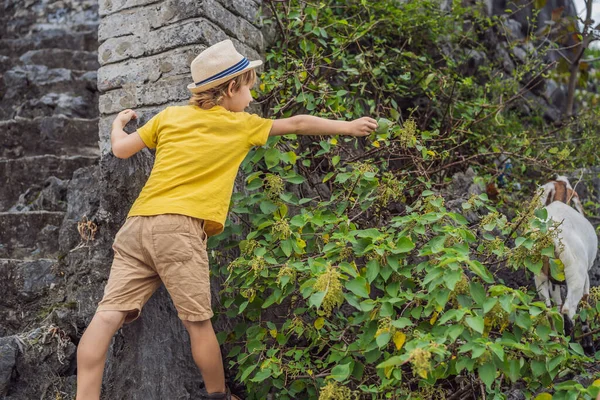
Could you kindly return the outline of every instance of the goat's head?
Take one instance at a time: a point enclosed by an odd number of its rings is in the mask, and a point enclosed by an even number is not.
[[[546,206],[555,201],[559,201],[569,205],[571,201],[575,209],[583,215],[584,211],[577,193],[575,191],[571,186],[566,176],[557,176],[556,179],[547,183],[540,188],[542,193],[539,200],[542,207]]]

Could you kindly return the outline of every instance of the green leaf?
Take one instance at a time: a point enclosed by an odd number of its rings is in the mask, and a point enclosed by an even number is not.
[[[366,277],[368,282],[371,283],[376,279],[379,274],[380,270],[380,266],[377,260],[374,259],[367,262],[366,267]]]
[[[496,368],[493,362],[487,362],[478,368],[478,373],[480,378],[485,385],[490,389],[491,385],[494,381],[496,377]]]
[[[470,282],[469,284],[470,292],[473,298],[478,305],[483,305],[484,302],[486,298],[486,294],[485,289],[482,285],[476,282]]]
[[[348,364],[338,365],[334,367],[333,368],[330,376],[337,381],[341,382],[346,380],[349,376],[351,372],[350,365],[351,367],[351,363],[346,363]]]
[[[260,208],[263,213],[266,214],[271,214],[276,211],[279,207],[275,204],[272,202],[268,200],[263,200],[260,204]]]
[[[240,378],[240,382],[244,382],[249,375],[256,369],[258,365],[256,364],[252,364],[254,365],[251,365],[245,369]]]
[[[487,298],[484,303],[483,306],[483,311],[485,315],[487,313],[497,304],[498,300],[497,298]]]
[[[547,208],[539,208],[534,211],[535,216],[541,220],[546,221],[548,217],[548,213],[546,209]]]
[[[494,279],[490,273],[485,266],[478,261],[474,260],[468,260],[467,263],[472,271],[475,273],[487,283],[491,284],[494,283]]]
[[[572,343],[569,343],[569,347],[576,353],[582,356],[585,356],[585,353],[582,347],[579,343],[574,342],[570,342]]]
[[[368,298],[369,296],[370,287],[365,278],[359,276],[346,282],[345,287],[356,295],[360,297]]]
[[[379,348],[382,348],[388,344],[391,339],[392,336],[390,332],[384,332],[382,333],[376,337],[376,342]]]
[[[296,174],[295,175],[291,175],[284,178],[287,181],[291,183],[297,184],[301,184],[305,182],[305,178],[303,176]]]
[[[462,272],[460,271],[448,271],[450,272],[446,272],[444,276],[445,280],[445,284],[448,289],[453,290],[458,282],[462,279]]]
[[[397,366],[403,364],[405,360],[401,357],[399,356],[395,356],[391,357],[387,360],[377,365],[377,368],[385,368],[393,366]]]
[[[467,324],[467,325],[477,332],[481,334],[483,334],[484,330],[484,319],[480,316],[469,316],[465,319]]]
[[[292,244],[291,239],[287,239],[283,241],[280,244],[282,250],[287,257],[291,257],[290,256],[292,252]]]
[[[270,368],[266,368],[258,372],[251,380],[253,382],[261,382],[268,378],[272,375],[272,372]]]
[[[496,354],[501,361],[504,361],[505,357],[505,353],[503,348],[501,344],[497,343],[491,343],[493,344],[489,345],[490,349]]]
[[[532,372],[534,376],[534,377],[538,377],[546,373],[546,363],[543,361],[536,360],[532,360],[530,364]]]
[[[313,294],[309,297],[309,305],[314,306],[312,307],[318,308],[320,307],[326,294],[326,291],[320,291]]]
[[[399,239],[396,243],[396,245],[395,252],[400,253],[404,253],[409,252],[415,248],[415,245],[409,237],[405,236]]]
[[[268,168],[270,169],[274,167],[279,164],[280,158],[280,151],[276,148],[271,148],[266,151],[264,156],[265,162]]]
[[[375,133],[379,134],[383,134],[388,132],[389,129],[393,122],[385,118],[381,118],[377,121],[378,125],[378,126],[375,132]]]
[[[526,268],[536,275],[540,273],[543,266],[543,261],[541,260],[536,263],[532,262],[530,257],[526,257],[524,261],[524,264]]]

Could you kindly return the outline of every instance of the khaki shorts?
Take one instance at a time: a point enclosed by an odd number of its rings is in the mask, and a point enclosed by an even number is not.
[[[208,256],[206,250],[206,234],[203,229],[204,221],[183,215],[173,214],[164,214],[155,216],[136,216],[128,218],[116,236],[113,245],[114,259],[102,301],[98,305],[97,311],[129,311],[125,322],[131,322],[138,317],[144,305],[162,282],[168,291],[178,312],[178,317],[183,320],[200,321],[210,319],[212,315]]]

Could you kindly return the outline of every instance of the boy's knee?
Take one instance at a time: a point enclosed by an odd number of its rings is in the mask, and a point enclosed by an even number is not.
[[[184,325],[187,330],[199,329],[212,328],[212,325],[210,319],[208,320],[200,321],[196,321],[182,320],[183,325]]]
[[[97,318],[99,323],[103,326],[107,328],[112,329],[115,331],[119,329],[123,324],[127,315],[127,312],[117,311],[100,311],[96,313],[95,318]]]

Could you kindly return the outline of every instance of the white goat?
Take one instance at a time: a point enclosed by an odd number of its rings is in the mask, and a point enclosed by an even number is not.
[[[559,176],[556,181],[550,182],[542,187],[543,192],[540,199],[541,205],[546,207],[548,218],[560,224],[559,232],[554,241],[556,254],[564,266],[565,282],[558,282],[552,278],[547,263],[535,280],[536,290],[550,307],[550,294],[565,318],[565,333],[570,336],[573,331],[573,318],[577,311],[579,303],[583,297],[588,295],[590,284],[588,271],[592,266],[596,257],[598,246],[598,239],[594,227],[583,215],[583,209],[576,193],[572,188],[565,176]],[[587,352],[593,349],[593,344],[589,335],[583,345]],[[567,288],[567,295],[563,305],[560,286],[566,284]],[[567,204],[572,200],[579,213]],[[589,331],[589,327],[585,324],[582,330]]]

